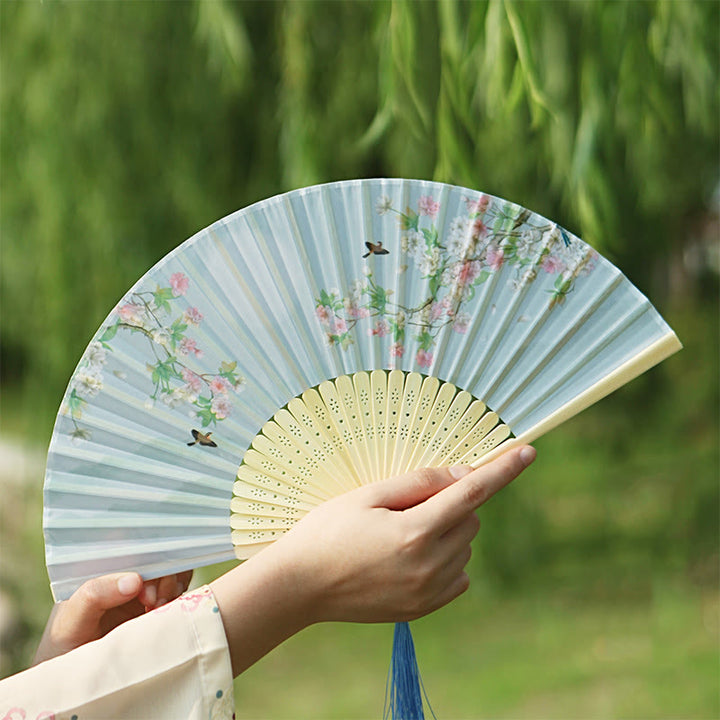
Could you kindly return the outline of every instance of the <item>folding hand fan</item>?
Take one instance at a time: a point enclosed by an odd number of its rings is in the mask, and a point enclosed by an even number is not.
[[[479,192],[437,183],[407,180],[360,180],[313,187],[278,196],[235,213],[190,238],[151,269],[114,308],[89,345],[70,382],[56,422],[47,465],[44,522],[48,568],[55,598],[66,598],[88,577],[129,568],[151,578],[237,557],[246,558],[269,543],[320,502],[356,486],[417,467],[482,462],[515,443],[531,441],[681,348],[676,336],[643,295],[609,262],[562,227],[514,204]]]

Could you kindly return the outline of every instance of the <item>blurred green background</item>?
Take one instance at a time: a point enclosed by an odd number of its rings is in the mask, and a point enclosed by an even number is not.
[[[426,688],[439,718],[720,718],[718,371],[720,3],[685,0],[636,2],[72,2],[1,2],[0,7],[0,216],[1,250],[0,599],[1,675],[27,666],[51,605],[43,558],[41,519],[43,459],[64,386],[93,332],[128,287],[168,251],[209,223],[256,200],[313,183],[358,177],[394,176],[427,178],[470,186],[520,203],[568,227],[610,257],[652,300],[686,344],[683,351],[537,443],[539,459],[530,471],[482,510],[483,525],[471,564],[472,589],[452,606],[414,624]],[[327,625],[306,630],[235,681],[238,718],[360,718],[380,716],[392,633],[388,627]],[[221,569],[197,572],[198,583]]]

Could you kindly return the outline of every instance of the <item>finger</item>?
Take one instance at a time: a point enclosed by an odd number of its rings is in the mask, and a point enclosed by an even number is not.
[[[470,582],[468,574],[462,570],[460,573],[454,576],[432,600],[428,605],[427,614],[443,607],[465,592],[469,588]]]
[[[138,597],[139,601],[143,604],[146,610],[152,609],[156,606],[158,598],[158,589],[159,579],[152,579],[144,582],[142,589]]]
[[[443,534],[452,528],[465,516],[483,504],[497,492],[508,484],[533,462],[536,453],[533,447],[524,446],[509,451],[492,462],[473,471],[457,482],[440,491],[410,511],[428,528],[434,528],[439,534]]]
[[[177,596],[178,596],[185,592],[188,588],[194,572],[191,570],[177,574]]]
[[[376,507],[382,507],[392,510],[404,510],[421,503],[473,471],[472,467],[468,465],[460,465],[447,468],[423,468],[366,486],[372,505]]]
[[[71,597],[67,602],[67,611],[72,619],[81,622],[91,623],[99,619],[105,611],[125,604],[137,596],[142,588],[142,579],[138,573],[116,573],[95,578],[84,583]]]
[[[163,605],[177,597],[178,584],[176,575],[171,575],[160,578],[157,587],[157,597],[156,606],[158,607]]]
[[[442,535],[441,540],[446,546],[452,550],[457,549],[469,544],[474,539],[478,532],[480,527],[480,520],[475,512],[471,512],[455,526]]]

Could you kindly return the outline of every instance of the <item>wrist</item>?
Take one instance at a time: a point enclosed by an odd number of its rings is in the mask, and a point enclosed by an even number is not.
[[[315,610],[314,595],[296,567],[280,553],[273,551],[276,547],[272,546],[209,584],[216,598],[227,637],[233,672],[236,676],[289,637],[319,620]]]

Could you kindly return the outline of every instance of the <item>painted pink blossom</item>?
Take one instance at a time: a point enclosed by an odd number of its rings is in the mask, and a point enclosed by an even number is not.
[[[378,320],[375,325],[374,328],[370,329],[370,335],[382,337],[388,335],[390,331],[390,327],[386,320]]]
[[[490,247],[487,252],[487,263],[492,270],[497,271],[502,267],[504,260],[504,252],[502,248],[496,247]]]
[[[468,329],[470,320],[470,316],[466,313],[459,313],[454,322],[451,328],[456,332],[460,334],[466,334]]]
[[[328,308],[323,305],[319,305],[316,309],[316,316],[320,322],[324,325],[329,325],[329,317]]]
[[[222,395],[216,395],[213,399],[211,405],[211,410],[219,421],[226,418],[232,413],[232,406],[228,398]]]
[[[472,283],[477,278],[480,273],[480,262],[467,260],[458,264],[455,268],[455,282],[457,287],[463,288]]]
[[[360,307],[356,302],[346,301],[345,304],[345,310],[349,318],[354,319],[359,319],[364,318],[369,316],[370,312],[368,308],[364,307]]]
[[[465,198],[465,202],[468,213],[472,215],[486,212],[490,202],[490,197],[483,194],[476,200],[472,200],[468,198]]]
[[[551,255],[547,255],[543,261],[541,266],[544,271],[550,274],[557,274],[565,272],[566,266],[564,262],[560,259]]]
[[[428,368],[432,365],[433,359],[433,353],[422,349],[419,349],[416,355],[416,362],[419,367]]]
[[[432,303],[429,316],[431,323],[441,318],[446,311],[448,306],[447,297],[441,301]]]
[[[216,395],[224,395],[228,393],[232,388],[229,382],[224,378],[220,376],[215,376],[209,383],[210,390]]]
[[[430,196],[423,196],[419,198],[418,205],[419,214],[434,218],[437,214],[440,207],[440,203],[436,201]]]
[[[335,317],[333,323],[333,334],[341,335],[347,332],[348,329],[346,321],[342,318],[338,317]]]
[[[202,378],[194,372],[184,367],[181,372],[182,377],[186,384],[193,392],[198,393],[202,390],[203,384]]]
[[[402,343],[396,341],[390,348],[390,357],[393,358],[398,357],[402,357],[405,349]]]
[[[482,237],[485,237],[488,231],[487,228],[480,218],[476,218],[473,223],[471,233],[472,238],[477,240]]]
[[[190,338],[184,337],[180,343],[178,349],[181,355],[187,356],[192,354],[199,358],[203,356],[203,351],[197,347],[195,340]]]
[[[198,326],[203,320],[203,316],[198,309],[194,307],[189,307],[191,308],[186,309],[183,315],[183,321],[187,324]]]
[[[117,312],[121,319],[126,322],[133,322],[138,320],[142,312],[141,306],[131,303],[126,303],[118,308]]]
[[[177,297],[184,295],[189,287],[189,280],[185,274],[180,272],[177,272],[170,276],[170,285],[174,296]]]

